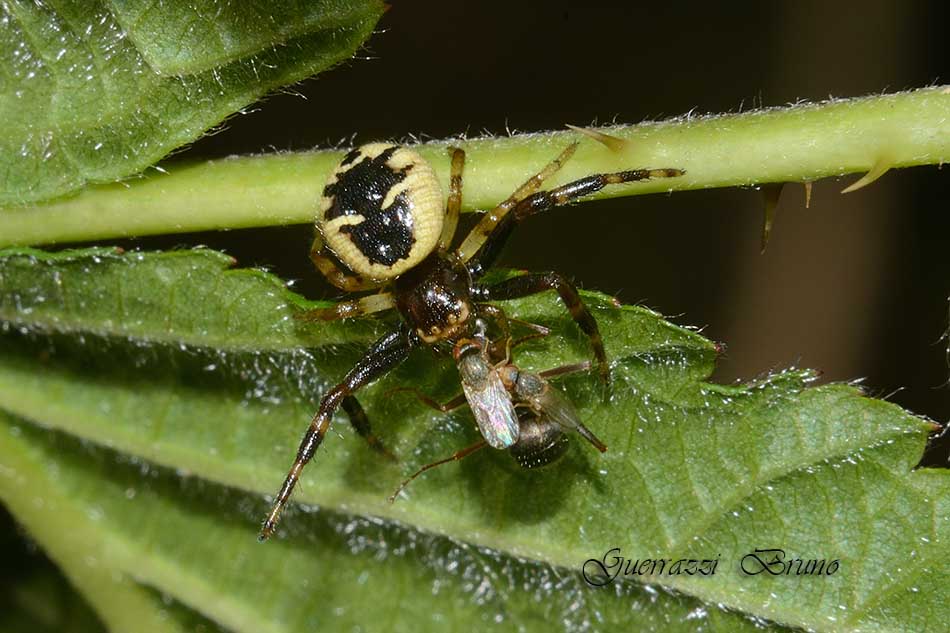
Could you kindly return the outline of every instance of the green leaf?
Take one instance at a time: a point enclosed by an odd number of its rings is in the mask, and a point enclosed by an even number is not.
[[[5,521],[6,517],[0,516],[0,548],[4,553],[4,564],[0,571],[0,629],[6,633],[101,633],[105,630],[93,610],[71,587],[56,567],[34,551],[28,553],[16,535],[12,521]]]
[[[144,0],[110,0],[107,4],[118,23],[149,66],[162,75],[180,75],[201,73],[253,55],[269,48],[286,45],[295,38],[330,29],[348,29],[379,17],[382,6],[379,2],[355,2],[351,0],[282,0],[278,2],[251,0],[235,3],[218,0],[192,0],[188,2],[163,2],[159,4]]]
[[[261,546],[253,540],[271,494],[280,483],[318,398],[392,321],[383,319],[321,327],[291,318],[310,305],[265,273],[228,269],[229,258],[210,251],[123,253],[99,250],[67,252],[9,251],[0,258],[0,410],[0,497],[115,630],[133,613],[144,612],[139,630],[182,629],[192,617],[207,618],[231,630],[284,631],[357,626],[402,630],[486,627],[496,621],[532,630],[555,620],[568,629],[751,630],[764,620],[821,631],[938,631],[950,616],[942,591],[950,580],[950,489],[947,471],[913,471],[932,425],[844,384],[808,388],[809,372],[786,371],[748,385],[720,386],[707,382],[717,354],[714,344],[639,307],[615,307],[606,296],[585,294],[603,330],[616,381],[612,402],[601,401],[594,378],[578,374],[558,382],[610,450],[602,456],[576,440],[564,462],[538,472],[521,471],[505,453],[486,451],[427,473],[394,505],[385,499],[408,472],[472,442],[477,434],[468,412],[441,415],[387,390],[410,383],[442,399],[456,394],[460,380],[451,362],[420,349],[404,365],[360,394],[378,435],[402,458],[398,465],[382,461],[339,419],[301,482],[295,500],[320,509],[288,511],[277,539]],[[510,315],[553,327],[556,334],[518,349],[518,364],[538,370],[587,357],[588,345],[552,293],[504,304]],[[585,587],[579,570],[616,546],[626,558],[719,559],[715,576],[622,576],[605,588]],[[742,575],[739,561],[755,548],[781,547],[791,556],[841,561],[831,577]],[[170,618],[155,591],[177,606]]]
[[[0,6],[0,115],[5,127],[0,147],[0,205],[41,201],[75,191],[89,182],[110,182],[136,174],[273,89],[304,79],[350,57],[370,34],[384,7],[378,0],[269,3],[167,0],[160,3],[126,0],[103,2],[74,0],[40,3],[12,0]]]

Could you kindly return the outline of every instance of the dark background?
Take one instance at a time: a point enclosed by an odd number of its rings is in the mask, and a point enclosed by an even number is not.
[[[174,161],[278,150],[301,150],[347,141],[449,137],[454,135],[562,129],[565,123],[636,122],[693,112],[716,113],[921,87],[947,80],[946,2],[829,2],[743,3],[723,7],[705,3],[449,2],[431,0],[394,3],[359,58],[265,101],[175,157]],[[714,379],[721,381],[747,380],[790,365],[821,369],[824,381],[861,380],[868,392],[941,422],[950,418],[946,340],[950,263],[945,255],[950,233],[946,175],[934,166],[892,171],[867,188],[842,196],[839,191],[858,177],[817,182],[809,209],[804,208],[802,187],[788,186],[781,196],[769,249],[760,255],[763,197],[757,190],[722,189],[599,201],[533,218],[516,232],[502,265],[566,273],[579,283],[658,310],[681,324],[703,326],[705,335],[728,346]],[[339,295],[314,272],[306,256],[311,230],[302,227],[141,239],[130,245],[146,248],[203,243],[229,251],[244,265],[261,265],[298,282],[297,288],[312,297]],[[946,449],[927,457],[929,464],[946,464]]]

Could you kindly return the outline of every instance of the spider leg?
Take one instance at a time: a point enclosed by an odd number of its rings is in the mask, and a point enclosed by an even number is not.
[[[591,365],[590,361],[582,361],[584,362],[564,365],[539,372],[538,375],[545,379],[548,378],[562,376],[582,372],[589,371]]]
[[[684,175],[683,170],[672,168],[643,169],[593,175],[573,181],[548,191],[537,192],[519,201],[509,213],[499,218],[497,222],[485,222],[486,218],[473,228],[459,250],[468,247],[462,259],[467,263],[473,277],[477,277],[492,265],[517,223],[530,216],[570,202],[578,198],[592,194],[611,184],[619,184],[655,178],[668,178]]]
[[[433,409],[446,413],[458,408],[467,403],[466,396],[461,394],[450,400],[444,403],[440,403],[417,389],[412,387],[397,387],[387,392],[387,395],[397,393],[410,393],[416,396],[419,401]]]
[[[400,485],[389,498],[390,503],[393,503],[402,490],[417,477],[426,471],[435,467],[454,461],[458,461],[484,447],[488,444],[485,440],[480,440],[474,444],[455,452],[450,457],[425,465],[418,470],[410,477],[401,483]]]
[[[522,320],[508,318],[509,323],[517,323],[527,328],[534,330],[531,334],[524,335],[517,338],[513,338],[509,335],[505,342],[505,354],[503,355],[498,352],[499,341],[492,342],[492,351],[490,357],[496,360],[509,357],[512,350],[525,343],[532,340],[547,337],[550,333],[550,328]],[[483,310],[487,304],[481,306]]]
[[[338,303],[328,308],[318,308],[295,315],[297,319],[307,321],[329,321],[361,316],[394,308],[396,304],[394,296],[389,291],[366,296],[358,299]]]
[[[501,333],[500,337],[494,340],[489,340],[489,357],[494,358],[508,358],[511,345],[511,341],[510,322],[505,312],[497,306],[489,304],[481,304],[479,307],[479,314],[490,318],[497,326]]]
[[[442,232],[438,244],[438,249],[443,252],[448,250],[454,237],[460,213],[462,196],[462,178],[465,160],[465,151],[459,148],[450,147],[451,157],[451,167],[449,192]]]
[[[513,349],[518,346],[523,344],[531,340],[542,338],[546,337],[550,332],[533,332],[535,333],[528,334],[512,340],[509,346],[509,349]]]
[[[609,382],[609,368],[603,343],[596,320],[580,297],[575,286],[556,272],[529,274],[505,280],[484,290],[489,299],[498,300],[519,298],[552,289],[557,291],[562,301],[574,320],[590,340],[601,378],[605,383]]]
[[[337,262],[330,256],[321,236],[318,232],[312,244],[309,256],[315,266],[331,284],[345,291],[352,292],[368,290],[378,287],[379,283],[342,270]]]
[[[342,400],[341,407],[347,414],[352,426],[361,437],[368,443],[371,448],[391,461],[398,461],[396,457],[372,432],[369,420],[363,408],[357,399],[353,396],[347,396]]]
[[[546,336],[550,334],[551,330],[544,326],[520,319],[512,318],[509,317],[509,322],[518,324],[529,329],[534,330],[534,334],[529,337],[531,338],[537,338]]]
[[[578,143],[574,142],[562,151],[560,155],[524,183],[504,201],[482,217],[478,223],[469,233],[455,253],[462,262],[467,262],[477,253],[485,239],[516,205],[539,189],[545,180],[558,171],[570,158],[576,150]]]
[[[303,468],[311,459],[323,440],[329,427],[333,414],[346,398],[361,387],[377,379],[399,364],[408,356],[413,344],[406,326],[401,328],[380,338],[364,355],[346,375],[342,381],[325,394],[299,446],[296,458],[276,497],[272,508],[260,531],[259,540],[264,541],[273,534],[281,512],[289,499]]]

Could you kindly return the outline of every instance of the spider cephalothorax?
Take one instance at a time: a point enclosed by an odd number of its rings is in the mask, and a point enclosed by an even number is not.
[[[402,362],[414,346],[425,345],[446,349],[473,332],[478,317],[495,322],[503,338],[508,335],[508,321],[501,309],[489,302],[521,297],[547,290],[556,290],[576,323],[590,340],[601,379],[608,381],[609,368],[596,321],[580,298],[574,285],[556,273],[525,274],[490,285],[480,283],[481,276],[491,267],[514,227],[524,218],[597,191],[607,185],[683,174],[677,169],[634,170],[588,176],[547,191],[539,191],[542,184],[570,158],[578,144],[570,144],[561,154],[481,219],[455,249],[451,248],[460,212],[465,154],[460,148],[449,148],[451,159],[450,187],[443,211],[442,192],[432,167],[417,153],[395,145],[375,143],[350,151],[330,176],[317,207],[316,234],[310,256],[316,267],[336,286],[347,291],[380,291],[303,315],[308,320],[332,320],[396,308],[402,316],[401,326],[378,340],[335,387],[325,394],[299,447],[297,456],[261,530],[261,539],[268,538],[303,469],[324,438],[335,410],[343,406],[357,431],[381,452],[387,452],[370,431],[368,420],[352,394]]]

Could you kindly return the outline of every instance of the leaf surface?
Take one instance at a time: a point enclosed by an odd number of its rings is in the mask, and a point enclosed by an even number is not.
[[[271,90],[304,79],[350,57],[371,32],[383,9],[380,1],[329,0],[285,3],[165,0],[161,3],[139,0],[90,1],[69,0],[41,3],[11,0],[0,5],[0,119],[5,123],[0,145],[0,205],[34,203],[73,192],[87,183],[110,182],[139,173],[174,149],[191,141]]]
[[[385,500],[406,474],[471,442],[477,437],[469,412],[442,415],[389,390],[409,383],[444,401],[459,391],[458,375],[450,361],[419,349],[404,365],[360,394],[377,434],[402,458],[395,466],[378,458],[340,418],[308,469],[277,539],[260,546],[254,540],[257,528],[319,397],[393,321],[385,319],[321,326],[292,318],[311,305],[266,273],[229,269],[230,258],[207,250],[124,254],[100,249],[70,252],[8,251],[0,259],[0,409],[5,411],[0,439],[0,496],[83,591],[90,558],[142,605],[158,592],[180,608],[165,624],[187,617],[207,618],[231,630],[287,631],[316,626],[419,630],[507,622],[529,631],[553,620],[572,630],[635,625],[640,630],[744,630],[768,621],[822,631],[935,631],[950,618],[942,590],[948,583],[950,500],[946,471],[913,470],[933,425],[847,385],[807,386],[813,375],[792,369],[746,385],[722,386],[707,382],[717,355],[713,343],[640,307],[616,307],[603,295],[584,294],[604,333],[615,376],[613,399],[601,401],[595,378],[577,374],[557,382],[610,449],[602,456],[575,437],[566,460],[541,472],[521,471],[506,454],[487,450],[425,474],[393,505]],[[588,345],[552,292],[503,305],[511,316],[553,327],[555,334],[517,349],[518,364],[537,371],[588,357]],[[614,547],[628,559],[718,559],[716,575],[622,576],[604,588],[587,587],[581,576]],[[743,575],[740,562],[757,548],[783,548],[789,556],[841,561],[831,576]],[[380,621],[365,623],[367,604]],[[86,596],[101,611],[116,608]]]

